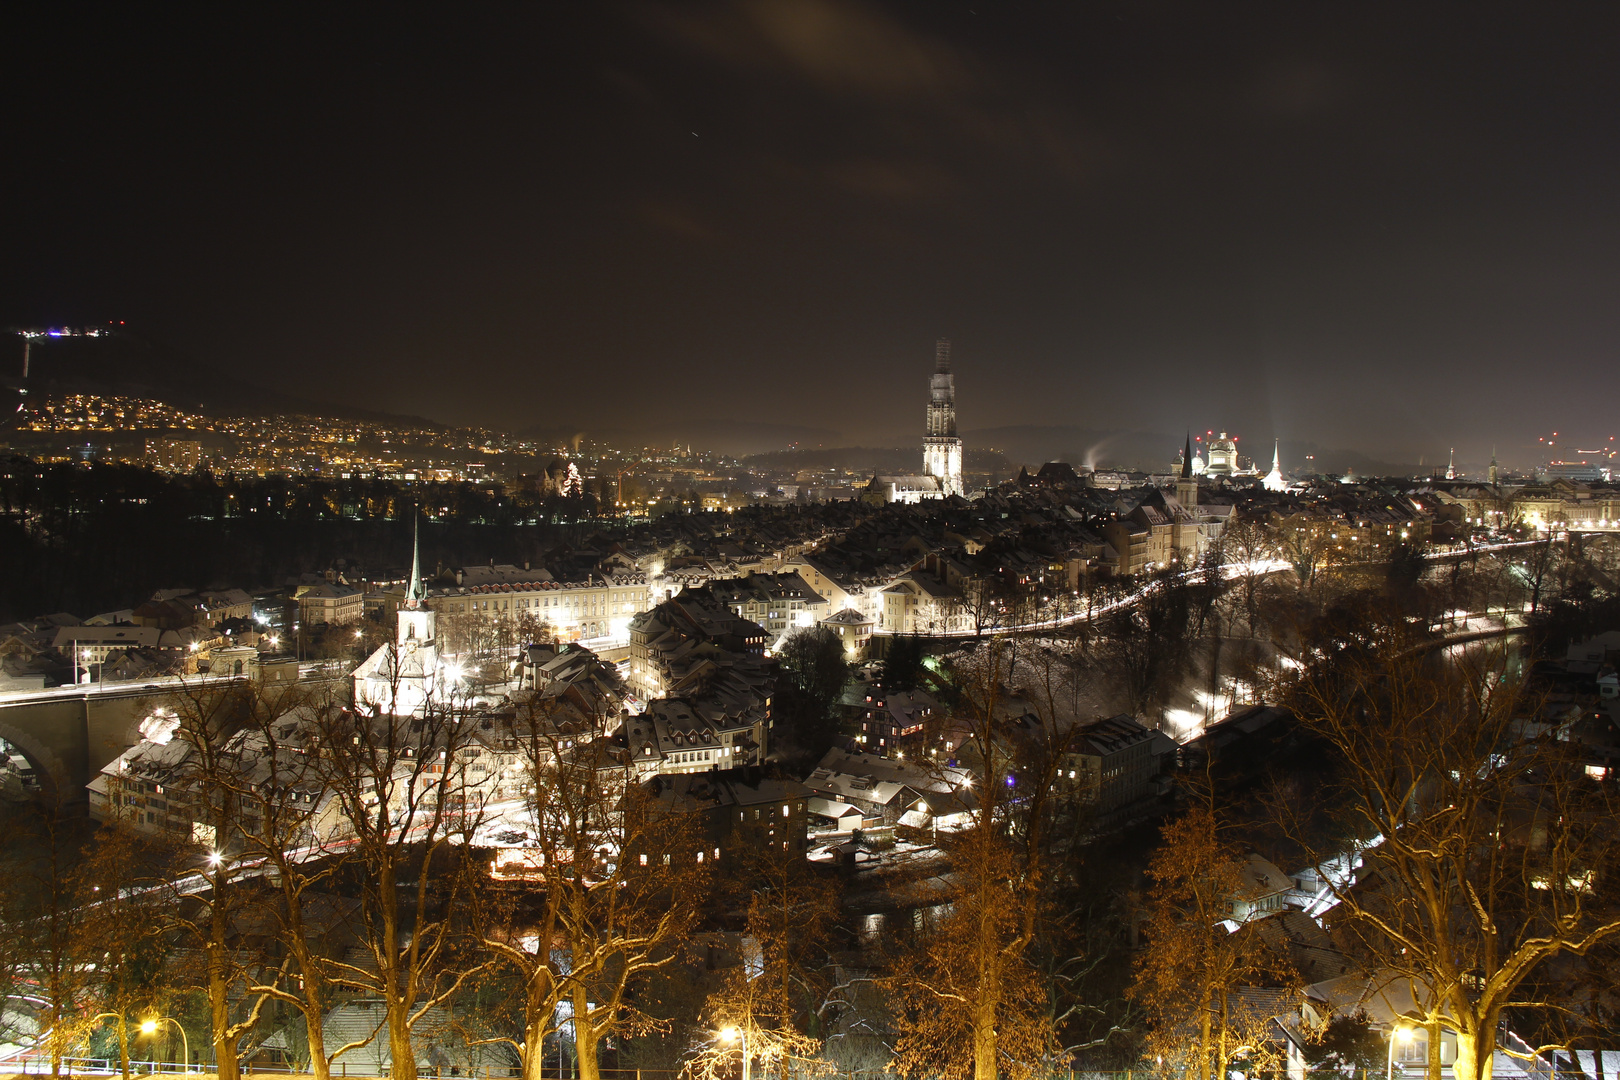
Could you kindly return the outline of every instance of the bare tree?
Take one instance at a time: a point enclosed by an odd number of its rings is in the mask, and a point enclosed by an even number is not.
[[[1296,697],[1298,712],[1338,753],[1343,780],[1334,801],[1346,809],[1353,848],[1314,852],[1339,902],[1340,922],[1374,978],[1410,988],[1417,1009],[1405,1019],[1430,1029],[1430,1067],[1437,1067],[1440,1027],[1457,1033],[1456,1075],[1462,1080],[1488,1079],[1499,1022],[1508,1009],[1545,1006],[1520,994],[1541,966],[1560,954],[1583,954],[1620,931],[1620,916],[1607,875],[1614,853],[1612,787],[1588,778],[1568,744],[1528,722],[1535,713],[1499,649],[1485,648],[1464,657],[1430,658],[1393,636],[1384,649],[1302,678]]]
[[[336,990],[330,973],[334,957],[323,952],[313,939],[306,915],[321,890],[339,876],[347,863],[347,848],[333,843],[335,822],[320,760],[322,732],[333,730],[340,705],[319,691],[286,696],[280,703],[284,708],[257,710],[241,736],[240,769],[230,781],[230,791],[242,806],[241,854],[244,861],[264,868],[271,885],[256,898],[263,916],[274,925],[283,956],[263,958],[247,990],[292,1008],[302,1018],[312,1070],[317,1080],[328,1080],[333,1061],[368,1042],[376,1035],[327,1050],[323,1022]]]
[[[735,831],[729,848],[741,854],[733,860],[725,891],[744,903],[744,963],[728,970],[724,981],[707,1002],[705,1034],[688,1070],[695,1076],[723,1077],[734,1052],[760,1064],[765,1075],[776,1065],[786,1080],[791,1059],[806,1059],[820,1049],[825,1037],[824,1015],[837,1007],[830,993],[828,939],[839,914],[837,885],[816,872],[798,848],[769,842],[764,824],[749,821]]]
[[[430,1010],[448,1000],[485,965],[482,959],[458,957],[456,931],[463,874],[436,872],[436,862],[457,859],[452,842],[468,840],[482,818],[482,794],[467,782],[465,750],[473,729],[460,702],[430,698],[414,716],[367,709],[319,715],[322,781],[340,816],[340,831],[323,842],[348,847],[350,860],[362,866],[361,917],[369,966],[332,960],[326,965],[332,984],[378,996],[384,1005],[392,1075],[400,1080],[416,1080],[413,1029]]]
[[[1021,886],[1019,861],[1012,847],[992,824],[963,831],[949,846],[956,886],[950,891],[948,913],[915,948],[901,955],[890,981],[902,1020],[895,1061],[901,1073],[942,1076],[948,1080],[993,1080],[1000,1075],[1031,1076],[1053,1049],[1044,980],[1025,955],[1033,939],[1031,900]]]
[[[1301,589],[1310,590],[1315,587],[1322,572],[1333,560],[1335,548],[1332,539],[1323,528],[1315,527],[1313,523],[1280,524],[1276,529],[1279,555],[1292,566]]]
[[[1193,594],[1185,582],[1170,574],[1161,574],[1147,584],[1136,603],[1108,618],[1102,628],[1102,636],[1091,643],[1093,655],[1121,692],[1133,713],[1144,715],[1163,705],[1168,694],[1190,665],[1190,632],[1194,615]]]
[[[257,720],[261,722],[278,712],[282,695],[257,683],[200,681],[185,685],[169,699],[166,737],[185,749],[166,777],[170,805],[183,807],[191,822],[189,835],[175,838],[177,845],[168,884],[171,896],[169,923],[204,955],[203,985],[209,1005],[211,1040],[220,1080],[235,1080],[240,1074],[238,1046],[257,1023],[267,997],[242,993],[252,978],[252,961],[240,955],[233,940],[236,921],[253,901],[241,857],[250,820],[242,791],[252,764],[244,759],[243,731]]]
[[[940,839],[953,867],[948,915],[899,959],[891,983],[905,1021],[896,1047],[898,1066],[905,1072],[932,1070],[952,1080],[971,1075],[977,1080],[992,1080],[1002,1072],[1025,1076],[1055,1049],[1045,981],[1029,957],[1040,923],[1049,860],[1044,830],[1052,819],[1045,809],[1061,758],[1055,740],[1066,737],[1049,695],[1028,694],[1013,702],[1008,691],[1023,678],[1017,644],[1005,638],[982,641],[971,660],[954,671],[962,700],[951,722],[965,732],[957,756],[973,763],[977,799],[967,829]],[[1014,714],[1030,728],[1015,737],[1006,722]],[[1016,786],[1022,825],[1010,828]],[[1045,745],[1045,753],[1029,753],[1029,738]]]
[[[1276,557],[1277,547],[1276,539],[1262,523],[1244,514],[1234,514],[1222,531],[1222,542],[1227,559],[1241,568],[1237,576],[1237,589],[1241,597],[1245,623],[1251,637],[1255,634],[1259,625],[1258,588],[1263,576],[1261,568],[1271,559]]]
[[[1549,536],[1520,550],[1513,562],[1528,594],[1529,613],[1533,615],[1540,611],[1551,575],[1556,580],[1555,572],[1561,561],[1561,551]]]
[[[77,871],[82,848],[81,832],[59,803],[42,797],[22,805],[11,820],[7,843],[2,850],[6,887],[0,890],[0,912],[4,912],[5,947],[14,987],[26,987],[28,995],[40,1003],[36,1011],[38,1033],[51,1064],[51,1076],[61,1076],[64,1061],[85,1029],[93,973],[79,951],[86,941],[81,929],[88,884]]]
[[[85,856],[75,869],[82,906],[76,914],[75,929],[80,939],[73,949],[88,972],[86,1009],[114,1021],[122,1077],[129,1078],[130,1018],[157,1005],[165,987],[163,928],[157,901],[161,894],[149,855],[131,825],[116,812],[98,831]]]
[[[1270,1016],[1258,1017],[1242,1005],[1238,992],[1242,987],[1286,979],[1286,967],[1266,950],[1258,936],[1226,924],[1234,915],[1234,904],[1254,891],[1244,878],[1245,858],[1222,839],[1211,793],[1206,790],[1177,818],[1168,824],[1147,871],[1152,884],[1145,907],[1145,946],[1138,959],[1131,995],[1142,1005],[1153,1023],[1148,1045],[1162,1059],[1188,1070],[1200,1080],[1226,1077],[1234,1057],[1255,1053],[1257,1028],[1270,1021]]]
[[[708,873],[687,819],[664,812],[634,779],[612,737],[618,722],[611,695],[538,700],[531,708],[501,721],[500,741],[518,771],[531,845],[523,851],[528,890],[478,907],[481,945],[522,984],[520,1033],[508,1039],[520,1055],[525,1078],[539,1080],[547,1037],[571,1035],[582,1080],[598,1080],[600,1042],[657,1029],[661,1021],[641,1008],[633,995],[638,984],[676,958],[676,949],[695,924]]]

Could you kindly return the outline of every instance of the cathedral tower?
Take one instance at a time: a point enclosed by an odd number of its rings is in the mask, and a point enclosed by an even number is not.
[[[938,479],[942,493],[947,496],[964,494],[961,476],[962,444],[957,434],[954,391],[954,378],[950,368],[950,342],[942,337],[936,344],[936,372],[931,376],[924,449],[924,474]]]

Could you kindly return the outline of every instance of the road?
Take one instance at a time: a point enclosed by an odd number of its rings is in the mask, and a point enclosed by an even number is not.
[[[1089,621],[1134,606],[1153,591],[1164,587],[1163,580],[1156,580],[1123,597],[1106,604],[1046,619],[1036,619],[1021,623],[998,624],[977,632],[917,631],[915,636],[951,640],[969,640],[991,634],[1035,632],[1058,629]],[[1221,568],[1223,577],[1229,580],[1245,576],[1261,576],[1293,570],[1291,564],[1281,559],[1272,559],[1240,563],[1225,563]],[[1437,561],[1536,545],[1546,541],[1538,539],[1486,545],[1475,545],[1472,549],[1430,552],[1423,555],[1426,560]],[[1174,576],[1176,580],[1186,580],[1204,572],[1201,568],[1184,571]],[[907,636],[893,630],[873,628],[873,636]]]

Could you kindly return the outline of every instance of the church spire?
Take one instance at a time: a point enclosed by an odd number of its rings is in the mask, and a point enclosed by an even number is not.
[[[410,581],[404,604],[411,609],[417,609],[424,599],[420,571],[419,546],[419,510],[413,516],[413,555]]]
[[[1269,491],[1282,491],[1286,489],[1287,484],[1280,471],[1280,439],[1274,438],[1274,453],[1272,466],[1270,471],[1262,480],[1263,487]]]
[[[1193,476],[1192,465],[1192,455],[1190,431],[1186,435],[1186,441],[1180,476],[1183,479],[1191,479]]]
[[[1456,476],[1454,462],[1455,450],[1451,448],[1445,476],[1446,480],[1455,480]]]

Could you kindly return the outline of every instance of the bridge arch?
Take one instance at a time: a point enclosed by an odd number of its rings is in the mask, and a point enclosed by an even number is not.
[[[36,738],[0,719],[0,738],[18,751],[33,768],[40,782],[41,794],[53,802],[64,795],[72,785],[71,773],[60,757]]]

